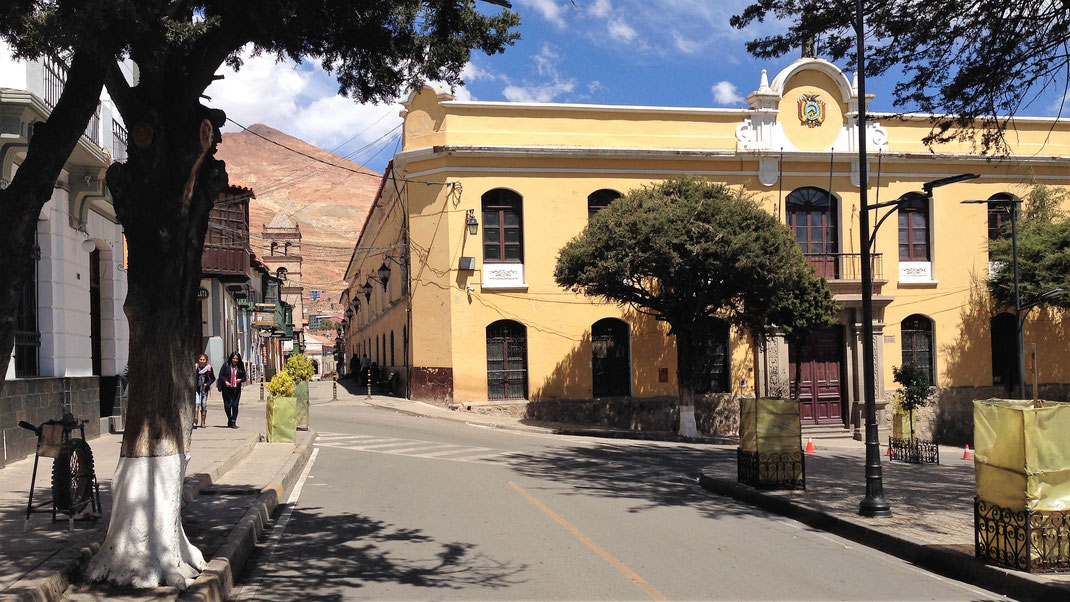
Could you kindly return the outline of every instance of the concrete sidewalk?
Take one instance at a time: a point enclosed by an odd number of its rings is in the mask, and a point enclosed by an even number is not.
[[[222,601],[278,502],[283,499],[308,459],[316,432],[299,432],[297,445],[260,443],[264,429],[264,406],[255,398],[256,389],[250,388],[249,402],[243,399],[238,429],[224,428],[223,410],[218,402],[210,405],[208,428],[195,430],[183,493],[185,532],[210,560],[208,568],[189,592],[200,592],[196,599]],[[104,513],[99,520],[76,521],[73,532],[69,532],[66,519],[52,523],[50,514],[32,514],[25,531],[25,511],[34,461],[32,457],[0,469],[0,581],[0,598],[22,600],[93,600],[118,597],[134,600],[176,599],[180,592],[167,588],[136,592],[100,586],[71,585],[105,537],[111,509],[111,480],[119,455],[121,435],[105,435],[89,441],[94,457]],[[51,458],[40,459],[34,501],[50,499]]]
[[[1031,574],[988,565],[974,558],[973,508],[974,488],[974,462],[962,460],[963,449],[940,446],[941,465],[892,462],[882,455],[884,491],[894,513],[891,519],[869,519],[858,516],[858,504],[865,491],[865,444],[849,439],[815,440],[816,454],[806,454],[806,491],[765,492],[737,483],[736,445],[710,445],[711,464],[696,475],[702,488],[793,519],[899,557],[941,574],[1019,599],[1070,599],[1070,574]],[[512,416],[490,416],[464,410],[452,411],[438,406],[391,397],[355,395],[347,398],[402,413],[508,429],[617,437],[652,438],[668,434],[656,433],[640,434],[589,426],[524,423]]]

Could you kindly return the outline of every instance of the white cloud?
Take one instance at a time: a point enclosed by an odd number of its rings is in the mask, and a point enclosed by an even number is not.
[[[329,151],[351,139],[338,153],[344,153],[348,149],[359,148],[379,139],[401,123],[398,104],[360,104],[349,98],[336,95],[337,83],[314,61],[308,61],[299,67],[289,60],[277,63],[274,56],[251,57],[246,51],[243,66],[237,73],[225,66],[219,70],[225,78],[214,82],[206,91],[211,105],[224,110],[230,119],[245,126],[262,123]],[[229,122],[223,131],[238,131],[238,127]],[[368,157],[354,156],[358,163]]]
[[[613,39],[628,42],[632,41],[637,35],[636,30],[619,18],[614,18],[609,21],[608,26],[608,30],[610,35]]]
[[[593,17],[604,18],[608,17],[613,8],[610,0],[597,0],[590,6],[589,12]]]
[[[738,94],[736,86],[730,82],[726,81],[721,81],[712,86],[711,90],[713,93],[716,104],[726,105],[737,104],[743,102],[744,98]]]
[[[509,83],[502,92],[506,99],[513,102],[552,102],[560,95],[573,92],[577,84],[575,78],[567,78],[562,75],[557,67],[561,57],[550,43],[544,43],[537,54],[532,58],[537,74],[549,81],[535,82],[524,82],[523,84]]]
[[[564,29],[566,25],[563,15],[562,6],[555,0],[517,0],[517,5],[529,7],[540,13],[543,18],[550,22],[559,29]],[[523,16],[522,10],[521,15]]]
[[[676,48],[686,54],[693,54],[697,52],[700,47],[700,44],[685,37],[677,31],[673,31],[672,34]]]

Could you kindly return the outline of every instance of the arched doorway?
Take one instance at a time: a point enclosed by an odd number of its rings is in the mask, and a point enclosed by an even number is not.
[[[527,399],[527,361],[526,328],[520,323],[510,320],[501,320],[491,324],[486,328],[488,395],[488,400]]]
[[[798,384],[801,421],[803,425],[844,425],[843,408],[843,373],[845,369],[843,331],[841,326],[815,330],[804,344],[789,344],[789,394],[794,397],[798,372]]]
[[[838,277],[838,241],[836,199],[827,191],[816,187],[806,186],[795,190],[788,195],[786,201],[787,223],[791,228],[800,247],[809,262],[815,267],[816,275],[832,280]]]
[[[592,385],[594,397],[623,396],[630,395],[631,383],[629,326],[619,319],[607,318],[598,321],[592,327]]]

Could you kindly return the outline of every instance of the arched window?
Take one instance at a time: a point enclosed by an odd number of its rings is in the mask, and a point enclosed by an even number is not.
[[[919,197],[902,203],[898,209],[899,235],[899,261],[930,261],[929,244],[929,216],[928,199]]]
[[[290,246],[292,246],[293,242],[288,241],[284,243],[283,254],[288,256],[288,250]]]
[[[486,329],[487,352],[488,400],[523,399],[527,398],[527,361],[526,328],[520,323],[509,320],[500,320],[489,325]]]
[[[276,270],[276,277],[280,280],[285,281],[287,276],[287,268],[281,267]]]
[[[933,357],[933,322],[928,318],[919,314],[915,314],[904,319],[901,325],[902,347],[902,364],[913,363],[924,371],[928,378],[930,384],[935,385]]]
[[[621,193],[615,190],[609,189],[601,189],[591,193],[588,197],[588,216],[589,220],[600,211],[609,205],[613,201],[621,197]]]
[[[817,275],[831,279],[838,277],[838,263],[836,255],[838,251],[837,214],[836,199],[828,191],[815,187],[807,186],[795,190],[786,197],[786,212],[788,224],[791,228],[800,247],[807,259],[814,266]]]
[[[395,359],[395,349],[394,332],[395,331],[391,330],[390,335],[390,366],[396,366]]]
[[[592,388],[594,397],[619,396],[630,395],[631,381],[629,331],[627,323],[615,318],[605,318],[592,324]]]
[[[990,242],[1003,238],[1011,233],[1011,210],[1017,211],[1019,204],[1015,195],[1008,193],[998,193],[990,197],[987,207],[988,211],[988,238]],[[991,260],[991,250],[989,254]]]
[[[279,246],[277,242],[273,241],[270,244],[270,255],[275,255],[277,247]]]
[[[376,364],[380,366],[382,365],[380,353],[380,340],[379,335],[376,335],[375,340],[375,360]]]
[[[1017,341],[1017,332],[1015,316],[1011,313],[1003,312],[992,318],[990,323],[991,335],[992,363],[993,385],[1001,385],[1010,389],[1018,382]]]
[[[694,376],[695,384],[695,392],[701,394],[730,392],[729,324],[721,319],[713,319],[711,327],[706,333],[703,339],[696,342],[696,347],[701,351],[701,357],[695,359],[697,368]]]
[[[482,195],[483,226],[483,257],[485,262],[523,262],[522,198],[515,192],[504,189],[494,189]]]

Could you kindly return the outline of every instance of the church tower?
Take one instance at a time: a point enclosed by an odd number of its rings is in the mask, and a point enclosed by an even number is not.
[[[262,237],[269,246],[269,253],[263,260],[273,274],[283,280],[281,288],[281,299],[293,307],[295,350],[298,342],[303,342],[303,325],[304,321],[303,302],[303,288],[301,283],[302,261],[300,227],[285,213],[280,210],[263,230]]]

